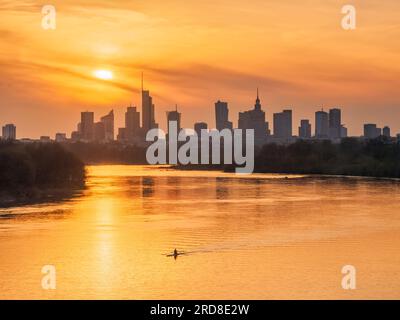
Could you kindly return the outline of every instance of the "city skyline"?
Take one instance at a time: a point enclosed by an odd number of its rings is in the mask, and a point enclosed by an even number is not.
[[[348,130],[342,120],[342,110],[336,106],[326,111],[322,109],[315,112],[314,127],[309,119],[301,118],[296,132],[296,125],[293,121],[293,109],[285,109],[281,112],[273,113],[270,122],[262,106],[258,88],[257,87],[254,109],[239,112],[237,126],[230,119],[229,106],[228,102],[218,100],[215,104],[215,126],[199,120],[189,127],[182,127],[182,113],[178,111],[178,104],[173,111],[166,111],[166,121],[165,128],[169,128],[168,122],[173,121],[177,123],[178,132],[182,129],[193,129],[197,134],[202,129],[215,129],[219,131],[236,129],[254,129],[255,145],[260,146],[267,143],[292,143],[299,139],[312,139],[323,140],[327,139],[336,142],[348,136],[372,139],[382,136],[399,139],[400,133],[392,134],[393,132],[389,126],[380,127],[375,123],[363,123],[363,135],[357,136],[348,134]],[[69,139],[67,133],[58,131],[54,136],[54,141],[59,142],[71,141],[98,142],[110,142],[115,141],[140,145],[146,144],[146,135],[149,130],[159,128],[156,117],[156,108],[149,90],[144,90],[142,74],[142,85],[141,90],[142,104],[140,109],[131,105],[126,108],[124,126],[115,126],[114,108],[105,115],[99,117],[99,121],[95,121],[95,111],[81,111],[81,121],[76,125],[76,130],[72,131]],[[13,140],[18,139],[15,124],[7,124],[2,127],[2,139],[7,140]],[[43,142],[53,141],[49,135],[43,135],[39,140]],[[27,136],[21,140],[31,140]],[[272,129],[269,123],[273,124]]]
[[[183,5],[175,1],[168,4],[161,1],[117,1],[112,4],[103,0],[95,0],[83,6],[76,0],[54,1],[58,19],[56,30],[43,30],[40,25],[42,3],[23,0],[16,5],[5,2],[0,5],[0,28],[2,37],[0,63],[3,73],[0,83],[1,104],[0,117],[2,123],[16,122],[19,136],[36,137],[60,130],[66,132],[75,125],[77,112],[90,109],[100,114],[115,110],[117,123],[123,123],[122,109],[129,105],[139,105],[141,71],[145,73],[147,86],[152,88],[160,115],[178,103],[185,116],[182,126],[189,127],[198,119],[211,124],[208,108],[218,98],[229,102],[233,123],[237,123],[239,112],[248,108],[254,87],[260,87],[268,118],[288,106],[294,109],[294,123],[299,123],[302,118],[310,119],[313,125],[314,108],[342,106],[346,115],[344,121],[352,135],[362,135],[363,124],[379,119],[379,126],[389,125],[394,132],[400,132],[400,111],[398,56],[399,46],[398,41],[397,14],[400,4],[392,0],[381,2],[376,0],[354,1],[358,17],[356,30],[346,31],[340,26],[342,3],[335,1],[310,1],[306,3],[295,3],[287,1],[272,3],[256,0],[250,6],[243,1],[200,2],[188,1]]]

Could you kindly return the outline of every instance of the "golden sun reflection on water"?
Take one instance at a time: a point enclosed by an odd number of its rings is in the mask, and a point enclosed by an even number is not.
[[[398,182],[387,180],[330,178],[276,175],[256,175],[245,178],[226,173],[212,172],[177,171],[161,168],[134,166],[97,166],[88,168],[87,189],[74,198],[60,202],[4,209],[0,209],[0,288],[0,298],[114,299],[218,299],[381,298],[399,298],[400,278],[400,215],[400,186]],[[357,266],[358,290],[350,292],[341,289],[341,269],[346,263]],[[51,292],[40,289],[41,266],[51,264],[57,267],[57,290]],[[189,252],[176,260],[165,257],[175,248]]]

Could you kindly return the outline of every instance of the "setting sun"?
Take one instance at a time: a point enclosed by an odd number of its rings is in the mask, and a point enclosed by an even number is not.
[[[104,80],[111,80],[113,77],[113,73],[111,71],[107,70],[98,70],[94,71],[94,76],[97,78]]]

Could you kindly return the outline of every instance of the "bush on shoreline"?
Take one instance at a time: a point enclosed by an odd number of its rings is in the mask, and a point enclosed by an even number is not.
[[[293,144],[286,146],[271,144],[263,146],[256,156],[255,163],[257,172],[283,173],[312,174],[343,175],[397,178],[400,178],[400,145],[392,143],[385,139],[381,138],[364,142],[354,138],[346,138],[339,144],[334,144],[329,141],[299,141]]]
[[[4,190],[11,193],[15,190],[21,190],[31,188],[37,188],[41,189],[50,188],[65,188],[80,187],[84,185],[85,177],[85,170],[84,163],[71,153],[67,151],[57,144],[44,144],[40,143],[26,144],[15,142],[0,142],[0,190]]]

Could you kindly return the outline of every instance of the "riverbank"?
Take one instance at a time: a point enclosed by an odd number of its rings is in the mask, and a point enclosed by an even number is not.
[[[37,143],[28,145],[16,142],[2,142],[0,145],[0,206],[6,206],[14,203],[44,201],[55,198],[67,196],[84,187],[86,174],[84,163],[71,153],[67,151],[57,144],[43,144]]]
[[[300,140],[295,143],[288,145],[267,144],[260,148],[256,148],[254,159],[254,173],[304,174],[311,174],[341,176],[357,176],[383,178],[400,178],[400,145],[392,142],[386,138],[382,137],[374,140],[362,140],[355,138],[344,138],[339,144],[335,144],[328,140]],[[131,164],[146,165],[146,149],[134,146],[127,146],[115,142],[109,144],[79,143],[66,144],[62,146],[86,164]],[[177,170],[221,170],[227,172],[233,172],[237,165],[214,165],[190,164],[173,166]]]

